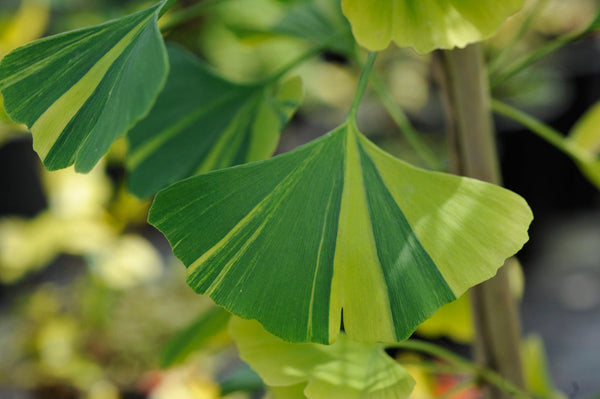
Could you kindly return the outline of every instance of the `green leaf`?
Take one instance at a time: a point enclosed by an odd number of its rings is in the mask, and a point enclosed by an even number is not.
[[[282,130],[301,102],[302,96],[302,86],[300,78],[292,78],[281,84],[262,83],[251,85],[238,84],[227,81],[216,75],[204,64],[193,55],[179,47],[169,46],[169,55],[171,70],[166,86],[149,115],[128,133],[129,147],[127,166],[129,173],[129,185],[132,192],[141,197],[149,196],[170,184],[192,175],[243,163],[269,158],[275,150]]]
[[[572,129],[566,141],[567,145],[573,146],[576,150],[579,156],[575,159],[580,169],[590,182],[600,189],[600,101],[588,110]]]
[[[351,56],[355,53],[356,44],[349,24],[342,12],[339,1],[323,0],[314,0],[312,1],[304,1],[292,5],[275,24],[267,28],[259,28],[242,25],[229,24],[228,28],[240,39],[247,41],[260,41],[282,37],[290,37],[300,39],[317,46],[325,46],[330,50],[343,55]]]
[[[522,198],[508,190],[472,179],[418,169],[386,154],[365,138],[352,123],[347,123],[323,137],[286,154],[263,161],[209,173],[180,182],[158,193],[150,212],[149,221],[166,235],[175,253],[187,267],[188,283],[197,293],[205,293],[234,314],[260,321],[267,330],[291,342],[334,342],[339,333],[343,309],[344,328],[350,338],[359,341],[397,341],[407,337],[442,305],[455,299],[470,287],[493,276],[507,257],[515,253],[528,239],[527,228],[532,218],[530,209]]]
[[[372,51],[384,50],[392,40],[400,47],[411,47],[420,53],[426,53],[439,48],[449,49],[455,47],[464,47],[468,44],[488,38],[495,32],[506,18],[522,7],[524,0],[418,0],[342,0],[343,12],[351,23],[354,36],[360,45]]]
[[[382,345],[357,343],[342,334],[333,345],[325,345],[308,343],[296,344],[286,342],[268,333],[257,322],[233,318],[230,323],[230,332],[236,343],[242,359],[248,363],[263,379],[268,385],[279,387],[290,387],[294,397],[301,397],[299,384],[306,383],[303,392],[307,398],[356,399],[383,398],[396,399],[407,398],[414,386],[414,380],[400,365],[385,353]]]
[[[230,313],[219,307],[216,307],[201,315],[189,325],[169,340],[165,346],[161,354],[161,367],[164,368],[183,362],[191,353],[200,349],[206,342],[219,333],[224,330],[230,318]]]
[[[39,40],[17,49],[7,55],[0,64],[0,89],[4,98],[4,106],[9,116],[16,122],[24,123],[32,130],[34,147],[47,169],[54,170],[75,164],[76,171],[88,172],[107,151],[114,140],[121,136],[148,112],[165,81],[168,69],[168,62],[162,38],[156,22],[165,1],[161,2],[128,16],[93,27],[69,32]]]
[[[546,359],[546,353],[542,339],[539,335],[533,334],[527,336],[521,343],[521,356],[523,360],[523,364],[525,383],[527,390],[537,397],[552,399],[564,399],[567,397],[555,388],[554,389],[548,368],[548,363]]]

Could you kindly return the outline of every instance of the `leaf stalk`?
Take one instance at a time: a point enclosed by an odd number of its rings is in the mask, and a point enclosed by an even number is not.
[[[531,395],[526,392],[494,371],[480,366],[449,351],[434,344],[418,340],[412,339],[388,345],[385,347],[414,351],[427,354],[439,359],[446,361],[456,367],[469,372],[478,377],[482,380],[497,387],[507,393],[518,399],[534,399]]]
[[[492,100],[491,104],[493,111],[500,115],[504,116],[522,125],[541,138],[561,151],[578,161],[585,162],[585,158],[579,149],[568,140],[559,132],[537,119],[507,104],[497,100]]]
[[[362,69],[353,101],[349,111],[347,121],[354,124],[356,123],[358,111],[360,104],[366,90],[377,53],[378,52],[370,52],[367,57]]]

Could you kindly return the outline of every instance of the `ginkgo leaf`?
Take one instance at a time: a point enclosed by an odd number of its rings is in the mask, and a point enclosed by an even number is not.
[[[600,189],[600,102],[590,108],[572,129],[566,141],[567,144],[573,146],[580,156],[575,159],[579,167],[584,174],[594,185]]]
[[[203,172],[267,158],[275,151],[281,131],[300,104],[303,93],[300,78],[293,78],[281,84],[264,83],[252,85],[245,85],[229,82],[216,75],[204,64],[190,53],[176,46],[168,46],[171,71],[165,87],[148,116],[127,134],[129,145],[127,164],[129,172],[129,186],[132,192],[141,197],[146,197],[176,181]]]
[[[506,18],[522,7],[524,0],[418,0],[342,0],[343,11],[351,24],[354,35],[359,44],[374,52],[386,48],[392,40],[400,47],[411,47],[420,53],[426,53],[439,48],[449,49],[455,47],[459,47],[488,38],[495,32]]]
[[[288,36],[304,40],[316,45],[326,44],[332,50],[340,54],[350,56],[354,53],[356,45],[348,23],[341,10],[339,1],[321,0],[294,3],[285,13],[282,18],[269,28],[257,28],[234,25],[228,25],[229,29],[233,31],[239,38],[247,41],[261,39],[275,38],[281,36]]]
[[[150,7],[128,16],[93,27],[68,32],[36,41],[12,51],[0,62],[0,89],[4,98],[4,106],[8,114],[15,122],[24,123],[29,127],[33,135],[33,146],[47,168],[51,170],[63,168],[74,164],[77,171],[88,172],[107,151],[112,143],[148,112],[165,81],[168,69],[168,61],[162,38],[157,26],[157,19],[166,1],[163,0]]]
[[[258,322],[232,318],[230,325],[230,333],[237,345],[241,358],[249,364],[263,379],[268,385],[278,387],[290,387],[295,393],[294,397],[300,397],[300,384],[304,383],[303,392],[306,398],[357,399],[379,398],[399,399],[408,397],[414,386],[414,380],[398,363],[386,354],[382,345],[375,343],[369,344],[354,342],[343,333],[333,345],[327,345],[308,343],[288,343],[266,332]]]
[[[524,200],[508,190],[472,179],[418,169],[386,154],[360,134],[353,123],[348,122],[332,132],[291,152],[267,160],[213,172],[185,180],[158,193],[150,212],[149,221],[166,235],[175,253],[187,267],[188,284],[197,292],[209,294],[214,301],[237,315],[258,320],[269,331],[289,341],[331,343],[338,337],[343,312],[343,325],[350,339],[361,341],[395,341],[403,339],[442,305],[455,299],[470,287],[493,276],[506,258],[516,252],[528,240],[527,229],[533,215]]]

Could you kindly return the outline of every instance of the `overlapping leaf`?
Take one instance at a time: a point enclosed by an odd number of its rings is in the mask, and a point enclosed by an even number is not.
[[[69,32],[36,41],[15,50],[7,55],[0,64],[0,89],[4,97],[4,106],[8,114],[14,121],[26,124],[32,131],[34,148],[49,170],[59,169],[74,164],[78,171],[88,172],[106,152],[114,140],[124,134],[133,124],[147,113],[164,83],[169,68],[163,41],[157,26],[157,20],[165,1],[163,0],[150,7],[128,16],[93,27]]]
[[[390,398],[396,399],[408,397],[414,386],[414,381],[406,371],[395,361],[386,355],[381,344],[363,344],[351,341],[347,336],[343,335],[332,345],[288,343],[268,333],[257,322],[233,318],[230,323],[230,332],[236,343],[241,357],[259,374],[268,385],[279,387],[290,387],[294,394],[281,397],[348,399]]]
[[[524,200],[508,190],[472,179],[421,170],[398,160],[381,151],[358,132],[354,124],[348,123],[312,143],[272,159],[205,174],[176,184],[158,194],[150,212],[149,221],[167,236],[175,253],[188,268],[188,284],[199,293],[205,293],[234,314],[260,321],[267,330],[289,341],[331,343],[338,337],[343,312],[344,329],[350,338],[359,341],[394,341],[404,339],[423,321],[442,305],[456,298],[468,288],[494,275],[505,259],[517,251],[527,239],[527,228],[532,218],[531,212]]]
[[[178,47],[169,46],[171,70],[165,87],[148,116],[128,133],[129,151],[127,162],[131,190],[137,195],[143,197],[150,195],[174,182],[198,173],[242,163],[265,159],[272,155],[276,148],[281,130],[300,104],[302,96],[302,86],[299,78],[293,78],[281,84],[264,83],[253,85],[234,84],[219,77],[193,55]]]
[[[411,47],[420,53],[426,53],[438,48],[463,47],[470,43],[482,40],[492,35],[509,15],[517,11],[523,4],[525,0],[418,0],[341,0],[344,13],[351,23],[354,35],[359,44],[373,51],[385,49],[392,40],[400,47]]]
[[[305,40],[315,45],[321,45],[325,44],[332,50],[343,55],[349,56],[353,54],[356,46],[348,22],[342,13],[339,1],[335,0],[313,0],[292,5],[281,19],[269,29],[257,29],[238,26],[229,26],[229,28],[241,38],[245,39],[256,38],[267,38],[279,36],[288,36]]]

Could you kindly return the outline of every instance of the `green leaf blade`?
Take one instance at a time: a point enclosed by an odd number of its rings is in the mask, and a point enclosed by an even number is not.
[[[456,297],[460,296],[469,288],[494,276],[499,266],[503,264],[505,259],[517,252],[528,239],[527,228],[533,218],[531,210],[523,198],[503,188],[490,184],[484,184],[478,180],[436,172],[426,171],[401,162],[378,148],[374,144],[362,139],[367,152],[374,161],[381,176],[426,250],[433,260]]]
[[[365,180],[375,183],[373,187],[380,187],[380,190],[366,189],[368,206],[371,219],[381,221],[380,223],[373,223],[373,232],[377,247],[377,254],[381,263],[390,267],[382,268],[390,295],[390,304],[393,316],[396,336],[399,340],[408,338],[420,323],[416,321],[426,318],[443,305],[456,299],[453,293],[429,255],[422,246],[418,238],[383,181],[375,165],[362,146],[360,146],[360,157]],[[414,322],[410,325],[409,320]]]
[[[130,190],[140,197],[148,197],[166,186],[190,176],[212,170],[267,158],[274,152],[282,129],[300,104],[302,96],[302,87],[299,79],[292,79],[277,85],[242,85],[227,81],[217,75],[190,53],[176,46],[168,46],[171,69],[166,85],[149,114],[128,133],[129,151],[127,162]]]
[[[338,175],[343,173],[342,155],[335,152],[343,135],[331,135],[321,139],[293,154],[276,157],[270,160],[203,175],[204,179],[189,179],[159,193],[150,212],[149,221],[163,231],[167,231],[175,253],[188,267],[188,284],[200,293],[208,293],[215,301],[236,314],[251,318],[258,310],[272,329],[281,329],[290,340],[301,341],[318,340],[322,342],[328,341],[327,332],[315,329],[321,335],[313,338],[309,324],[321,325],[329,319],[328,297],[322,288],[331,280],[333,249],[331,237],[319,239],[323,234],[333,234],[321,224],[311,225],[308,232],[303,229],[303,218],[325,219],[329,223],[334,222],[336,213],[330,204],[341,195],[341,175],[335,184],[331,184],[330,176],[320,173],[323,169],[337,163]],[[307,199],[293,194],[311,191],[315,184],[329,192],[330,201],[323,203],[319,194]],[[172,207],[173,200],[189,204],[185,212],[194,216],[183,223],[177,216],[182,209]],[[281,242],[281,236],[303,237],[308,233],[316,240],[300,243],[293,240]],[[215,228],[210,235],[198,235],[198,225],[211,225]],[[280,316],[291,312],[297,313],[295,320],[280,323]],[[288,289],[282,292],[276,281],[288,281]],[[280,220],[296,219],[296,225],[281,225]],[[264,164],[270,164],[268,176],[260,173]],[[299,258],[303,265],[313,265],[306,268],[298,268],[296,262]],[[264,276],[270,276],[271,284],[265,284]],[[229,174],[230,169],[238,172],[233,176]],[[223,209],[233,210],[223,215]],[[320,266],[329,263],[329,269]]]
[[[160,192],[151,208],[149,221],[168,237],[176,254],[188,268],[188,284],[199,293],[206,293],[231,312],[244,318],[259,320],[267,330],[288,341],[330,343],[337,339],[342,321],[348,337],[361,342],[391,342],[403,339],[442,305],[453,300],[469,287],[491,277],[507,258],[519,249],[527,239],[526,230],[533,216],[523,199],[505,189],[471,179],[420,170],[395,159],[381,151],[360,134],[353,125],[346,124],[318,140],[276,158],[194,177]]]
[[[156,22],[163,1],[150,7],[126,17],[93,27],[65,33],[37,41],[17,49],[6,56],[0,64],[0,88],[4,97],[4,105],[8,115],[17,122],[24,123],[31,129],[34,140],[34,148],[48,169],[55,170],[75,164],[77,171],[88,172],[106,152],[114,140],[125,133],[132,125],[148,111],[164,82],[168,68],[166,53]]]

